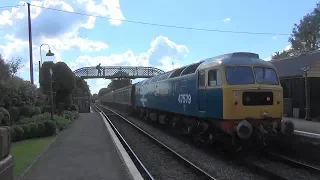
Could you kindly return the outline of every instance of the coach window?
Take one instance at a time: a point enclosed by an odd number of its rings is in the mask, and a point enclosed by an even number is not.
[[[214,86],[221,86],[222,84],[221,75],[220,70],[210,70],[208,73],[208,82],[209,86],[213,87]]]

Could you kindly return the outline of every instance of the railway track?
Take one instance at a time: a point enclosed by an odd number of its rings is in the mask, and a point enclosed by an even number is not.
[[[116,132],[117,136],[120,137],[121,141],[125,146],[125,147],[129,153],[134,162],[139,162],[135,164],[138,165],[138,169],[142,174],[145,180],[146,179],[155,179],[153,176],[142,163],[135,153],[134,153],[132,149],[122,136],[119,131],[113,123],[111,119],[113,118],[117,118],[117,120],[121,119],[122,120],[132,127],[137,130],[140,134],[149,139],[155,144],[167,152],[167,156],[173,156],[164,158],[165,159],[175,157],[176,160],[180,162],[182,166],[184,166],[188,173],[193,172],[194,174],[195,179],[212,180],[217,180],[218,178],[211,175],[196,165],[194,164],[184,157],[152,136],[137,126],[135,125],[125,118],[113,111],[104,107],[99,106],[95,105],[96,106],[95,108],[103,114],[110,124],[115,132]],[[163,167],[156,167],[160,169]]]
[[[269,152],[263,152],[264,154],[265,155],[271,159],[278,160],[276,161],[281,161],[290,165],[294,167],[306,169],[306,170],[311,171],[320,175],[320,168],[317,166],[313,165],[303,162],[300,161],[293,158],[282,155],[277,153]]]
[[[277,171],[277,167],[273,168],[270,168],[270,165],[276,166],[278,165],[273,162],[269,159],[274,159],[278,161],[281,161],[292,166],[305,169],[309,172],[310,170],[314,173],[320,173],[320,169],[318,167],[297,161],[291,158],[277,154],[268,152],[264,152],[265,156],[261,159],[262,158],[257,158],[257,156],[253,156],[245,158],[238,158],[236,163],[249,169],[252,173],[258,174],[266,179],[277,179],[281,180],[286,179],[293,179],[283,173],[279,173],[279,171]],[[204,172],[200,167],[191,162],[169,147],[164,144],[142,129],[129,120],[125,118],[113,111],[104,107],[97,105],[102,109],[108,112],[107,114],[120,117],[133,127],[138,130],[146,136],[151,139],[162,147],[173,153],[178,158],[186,164],[190,166],[200,174]],[[218,177],[214,177],[207,173],[205,173],[209,175],[208,179],[217,179]],[[265,159],[262,164],[262,159]],[[308,179],[313,179],[312,177]],[[319,178],[314,178],[317,179]]]

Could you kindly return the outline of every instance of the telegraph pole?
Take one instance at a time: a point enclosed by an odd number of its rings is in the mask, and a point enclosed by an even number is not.
[[[29,56],[30,60],[29,58],[30,64],[30,80],[33,85],[34,83],[33,68],[33,62],[32,47],[32,38],[31,23],[31,18],[30,7],[30,3],[27,3],[28,7],[28,24],[29,40]]]

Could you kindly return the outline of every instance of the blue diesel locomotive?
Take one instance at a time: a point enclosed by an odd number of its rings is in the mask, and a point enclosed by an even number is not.
[[[231,144],[237,148],[242,146],[243,142],[257,142],[261,145],[265,145],[269,137],[279,137],[279,135],[289,135],[293,134],[294,127],[291,121],[282,121],[283,105],[282,88],[279,81],[276,70],[272,64],[259,58],[258,54],[243,52],[237,52],[223,55],[201,61],[197,63],[182,67],[171,71],[142,81],[136,84],[125,87],[109,93],[104,96],[100,97],[100,102],[107,104],[119,104],[131,108],[135,112],[139,113],[140,118],[145,118],[163,124],[168,125],[186,134],[190,134],[196,142],[198,141],[210,143],[223,137],[231,137]]]

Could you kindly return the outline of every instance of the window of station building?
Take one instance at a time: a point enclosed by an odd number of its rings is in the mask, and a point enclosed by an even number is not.
[[[212,87],[217,86],[221,86],[222,84],[222,82],[220,70],[209,70],[208,75],[208,85]]]

